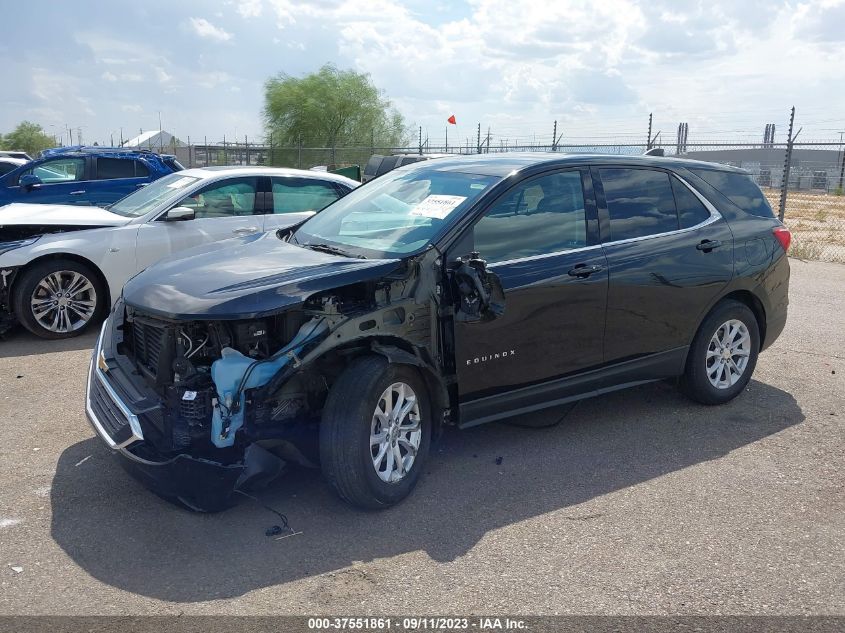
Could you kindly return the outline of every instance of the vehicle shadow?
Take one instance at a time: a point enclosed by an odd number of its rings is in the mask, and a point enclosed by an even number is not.
[[[38,354],[93,349],[99,330],[99,325],[93,325],[89,331],[79,336],[67,339],[55,340],[48,340],[42,339],[32,334],[21,326],[18,325],[0,337],[0,358],[32,356]]]
[[[266,537],[265,530],[280,520],[249,499],[224,513],[209,515],[190,513],[160,500],[129,478],[95,438],[72,445],[61,454],[52,487],[52,537],[78,565],[102,582],[133,593],[179,603],[234,597],[261,588],[346,568],[356,561],[367,561],[422,550],[437,561],[451,561],[469,551],[487,533],[545,513],[555,512],[702,462],[720,459],[730,452],[803,422],[803,413],[791,394],[753,380],[745,394],[730,404],[715,408],[691,404],[668,383],[657,383],[583,402],[556,427],[532,430],[505,424],[488,425],[464,431],[448,429],[433,449],[424,477],[411,497],[397,507],[376,513],[352,510],[335,497],[316,471],[295,470],[259,496],[262,502],[286,514],[298,535],[281,540]]]

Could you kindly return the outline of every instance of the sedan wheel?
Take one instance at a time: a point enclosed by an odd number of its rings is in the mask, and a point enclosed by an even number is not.
[[[39,281],[31,295],[30,306],[33,318],[43,329],[60,334],[68,334],[84,328],[95,315],[97,303],[97,293],[91,281],[81,273],[74,271],[61,270],[50,273]]]
[[[79,335],[100,317],[108,305],[107,291],[95,269],[81,262],[68,259],[55,259],[38,262],[23,270],[12,286],[12,304],[15,314],[22,325],[35,335],[47,339],[62,339]]]

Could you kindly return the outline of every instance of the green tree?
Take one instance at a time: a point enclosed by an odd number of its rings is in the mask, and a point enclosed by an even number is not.
[[[41,151],[56,145],[55,138],[45,133],[42,127],[38,124],[27,121],[23,121],[11,132],[5,135],[0,135],[0,148],[8,150],[17,150],[24,151],[32,156],[36,156]]]
[[[350,147],[397,147],[407,145],[409,136],[406,124],[402,116],[371,80],[370,76],[349,70],[343,71],[331,65],[325,65],[319,71],[300,78],[282,73],[266,81],[264,115],[266,131],[274,147],[287,149],[274,150],[270,159],[275,163],[306,167],[316,164],[351,162],[365,163],[370,152],[365,150],[337,152],[335,148]],[[306,151],[305,156],[294,148],[301,144],[306,147],[327,147],[330,151],[317,153]]]

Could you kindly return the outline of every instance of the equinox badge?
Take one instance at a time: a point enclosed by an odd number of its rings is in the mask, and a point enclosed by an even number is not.
[[[508,350],[510,351],[505,351],[482,356],[471,359],[467,359],[466,364],[468,366],[481,363],[487,362],[493,360],[497,360],[506,358],[511,356],[515,356],[515,350]]]

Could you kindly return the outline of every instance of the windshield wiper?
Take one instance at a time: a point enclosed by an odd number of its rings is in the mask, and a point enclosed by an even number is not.
[[[312,250],[325,252],[328,253],[352,258],[367,259],[362,255],[357,255],[331,245],[320,243],[315,244],[313,243],[305,243],[304,246]]]

